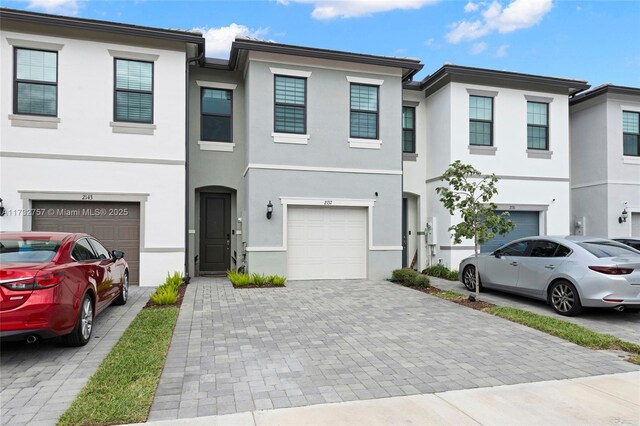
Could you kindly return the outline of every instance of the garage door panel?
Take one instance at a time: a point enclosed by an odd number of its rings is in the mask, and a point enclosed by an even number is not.
[[[33,200],[33,209],[44,209],[45,215],[33,217],[32,230],[38,231],[85,233],[92,235],[102,242],[108,250],[116,249],[125,252],[125,258],[129,264],[130,282],[134,284],[139,282],[140,234],[140,207],[138,203],[96,202],[58,201],[41,201]]]
[[[509,220],[515,223],[515,228],[509,233],[505,235],[497,235],[493,238],[480,246],[480,252],[485,253],[492,252],[502,245],[516,239],[532,236],[536,236],[540,234],[540,212],[536,211],[509,211],[510,215]],[[495,213],[501,214],[502,210]]]
[[[632,237],[640,237],[640,213],[632,213],[631,215],[631,219],[632,233],[631,232]]]
[[[347,279],[366,278],[367,234],[366,222],[367,218],[366,208],[321,207],[313,207],[291,206],[288,212],[288,239],[287,243],[288,271],[288,279]]]

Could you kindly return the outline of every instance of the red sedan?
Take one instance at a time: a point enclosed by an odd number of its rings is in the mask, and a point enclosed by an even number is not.
[[[67,346],[81,346],[86,344],[91,336],[94,317],[111,304],[125,305],[128,295],[128,266],[121,251],[114,250],[110,252],[98,241],[90,235],[78,233],[20,232],[0,232],[0,340],[15,340],[26,339],[30,344],[41,338],[61,336]]]

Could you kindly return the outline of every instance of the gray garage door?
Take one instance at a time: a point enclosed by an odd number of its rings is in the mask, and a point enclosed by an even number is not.
[[[490,253],[502,245],[516,239],[531,236],[535,236],[539,235],[539,220],[540,212],[536,211],[509,211],[510,215],[509,219],[516,225],[513,231],[505,235],[498,235],[481,246],[480,251],[483,253],[488,252]],[[502,210],[495,213],[501,214]]]
[[[640,213],[632,213],[631,215],[632,233],[632,237],[639,237],[640,239]]]
[[[53,201],[33,201],[33,209],[43,209],[44,214],[33,217],[32,228],[35,231],[68,232],[81,232],[91,234],[103,243],[110,251],[115,249],[124,251],[130,270],[130,280],[132,284],[138,283],[139,278],[140,228],[140,208],[139,203],[95,202]]]

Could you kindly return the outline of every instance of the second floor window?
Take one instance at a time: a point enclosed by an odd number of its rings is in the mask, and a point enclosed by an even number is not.
[[[126,122],[153,123],[153,63],[149,62],[119,59],[115,59],[115,101],[114,121]]]
[[[402,132],[403,152],[408,153],[415,153],[416,149],[415,144],[415,107],[403,107],[402,114]]]
[[[306,79],[304,78],[275,75],[275,97],[274,120],[274,131],[280,133],[285,133],[306,134]]]
[[[14,92],[14,114],[20,114],[51,116],[57,116],[57,52],[44,51],[20,48],[15,48],[14,53],[15,69]]]
[[[351,84],[350,99],[350,137],[354,138],[373,139],[378,139],[378,86],[374,86],[358,84]]]
[[[493,146],[492,134],[493,116],[493,98],[489,97],[475,96],[469,96],[469,145]]]
[[[548,119],[548,109],[549,105],[545,103],[533,102],[527,102],[527,149],[545,150],[549,150]]]
[[[633,112],[623,111],[623,155],[634,156],[640,156],[640,112]]]
[[[201,140],[205,141],[232,142],[232,91],[228,90],[208,88],[202,88],[201,93]]]

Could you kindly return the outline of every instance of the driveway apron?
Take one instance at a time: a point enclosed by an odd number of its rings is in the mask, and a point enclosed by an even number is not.
[[[0,424],[5,425],[54,425],[59,417],[64,413],[115,344],[133,319],[147,302],[152,289],[131,286],[129,292],[129,300],[125,306],[110,306],[94,320],[93,336],[86,346],[77,348],[64,347],[59,339],[44,340],[29,345],[23,342],[10,342],[2,344],[0,356]]]
[[[148,420],[173,419],[327,403],[439,392],[445,391],[634,371],[640,369],[610,353],[586,349],[526,327],[391,283],[364,281],[323,281],[287,282],[287,288],[257,289],[234,289],[225,278],[197,278],[188,286],[165,366]]]

